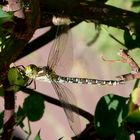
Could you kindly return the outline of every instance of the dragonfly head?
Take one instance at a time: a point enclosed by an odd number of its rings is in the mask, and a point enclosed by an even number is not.
[[[30,78],[33,79],[35,79],[36,78],[38,73],[38,69],[37,66],[36,66],[32,64],[27,66],[26,65],[24,72],[25,70],[25,75]]]

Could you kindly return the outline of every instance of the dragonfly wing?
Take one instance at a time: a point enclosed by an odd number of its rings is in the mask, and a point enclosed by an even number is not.
[[[76,107],[77,103],[76,105],[76,100],[73,94],[68,88],[61,84],[53,81],[52,84],[62,104],[63,108],[65,112],[70,126],[73,132],[77,135],[80,133],[80,128],[81,128],[79,115],[73,112],[72,113],[72,109],[71,105],[75,105]],[[78,114],[78,109],[76,111]]]
[[[58,27],[56,35],[56,38],[53,43],[52,47],[49,54],[48,60],[48,64],[47,64],[50,68],[54,70],[56,65],[58,64],[63,53],[65,49],[65,44],[67,40],[67,36],[68,36],[66,31],[68,30],[68,26],[64,25],[66,26],[60,26],[62,27],[58,26]],[[61,34],[58,38],[57,36],[58,34],[59,36],[60,32],[63,32],[62,35]]]

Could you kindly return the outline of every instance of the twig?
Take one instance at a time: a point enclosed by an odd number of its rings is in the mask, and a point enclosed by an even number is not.
[[[139,70],[139,66],[138,65],[128,53],[128,51],[123,49],[120,49],[119,53],[118,54],[123,60],[123,62],[128,63],[132,71],[132,73],[137,73]]]
[[[40,36],[36,39],[28,43],[25,47],[20,55],[20,56],[17,57],[16,60],[20,59],[25,56],[33,52],[42,47],[46,44],[50,42],[54,39],[55,39],[56,35],[57,30],[58,32],[58,26],[53,26],[51,29],[44,34]],[[78,23],[74,23],[70,25],[70,29],[76,26]],[[59,34],[57,34],[57,38],[58,37],[62,34],[63,34],[63,32],[59,32]],[[60,29],[60,26],[59,27]]]
[[[21,91],[22,91],[28,94],[38,94],[44,98],[45,100],[46,101],[52,104],[62,107],[62,103],[58,100],[48,96],[41,93],[28,88],[22,87],[21,86]],[[64,106],[68,108],[69,109],[70,109],[76,113],[77,113],[85,118],[90,122],[92,122],[94,120],[94,116],[88,112],[80,108],[73,105],[68,105]],[[66,104],[65,102],[64,104]],[[78,113],[77,111],[78,109]]]
[[[112,63],[117,62],[121,62],[129,64],[130,68],[131,68],[131,72],[123,75],[117,76],[115,77],[118,78],[120,80],[127,81],[131,80],[138,79],[140,78],[140,69],[138,65],[133,58],[129,55],[127,50],[121,49],[120,50],[118,54],[121,58],[122,59],[116,60],[111,60],[105,59],[102,55],[101,57],[103,61],[106,61]]]
[[[133,73],[128,73],[123,75],[117,76],[115,77],[117,78],[121,79],[119,80],[130,81],[130,80],[139,79],[140,77],[140,72],[139,72],[132,74]]]
[[[138,79],[140,78],[140,69],[138,65],[133,59],[133,57],[132,59],[130,55],[129,55],[127,50],[120,49],[119,55],[122,59],[122,62],[127,63],[128,63],[132,71],[130,72],[132,73],[129,73],[122,75],[116,77],[122,80],[127,81],[131,80]]]
[[[105,4],[99,2],[91,1],[92,2],[86,1],[82,2],[76,1],[72,1],[68,3],[66,0],[64,0],[60,2],[52,3],[44,0],[40,0],[40,6],[42,14],[45,15],[43,13],[53,14],[52,15],[68,17],[73,21],[90,21],[96,23],[103,24],[114,27],[122,29],[126,29],[127,28],[131,30],[133,28],[137,29],[139,33],[140,29],[139,31],[140,20],[136,20],[140,18],[140,14],[125,10],[115,7]],[[42,22],[43,24],[48,17],[47,16],[46,17],[42,18],[41,24]],[[132,24],[133,22],[133,26]]]
[[[6,90],[9,86],[8,82],[6,79],[4,83],[3,82],[4,91],[5,89],[4,94],[5,107],[4,105],[5,108],[4,113],[4,119],[3,117],[4,121],[4,131],[2,135],[2,140],[11,140],[12,137],[13,129],[15,121],[14,117],[15,101],[15,95],[14,91],[10,90],[11,91],[7,90]]]
[[[72,140],[86,140],[86,139],[90,140],[94,139],[92,140],[103,140],[103,138],[98,135],[93,122],[88,124],[87,124],[84,130],[77,136],[72,137]],[[107,139],[109,140],[109,138]]]

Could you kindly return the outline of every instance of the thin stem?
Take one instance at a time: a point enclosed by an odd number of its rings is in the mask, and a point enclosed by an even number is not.
[[[22,91],[28,94],[38,94],[44,98],[45,100],[46,101],[50,103],[58,106],[63,107],[61,102],[58,100],[48,96],[41,93],[28,88],[22,87],[21,86],[21,91]],[[72,109],[72,112],[73,110],[76,114],[77,113],[85,118],[90,122],[93,122],[94,118],[93,115],[86,111],[80,108],[73,105],[65,105],[65,107],[70,107],[67,109]],[[77,112],[78,109],[79,112]],[[65,102],[64,104],[66,104]]]
[[[122,80],[127,81],[131,80],[138,79],[140,78],[140,69],[138,65],[133,58],[129,55],[127,50],[120,49],[119,56],[123,59],[121,60],[125,63],[128,63],[132,71],[131,72],[131,73],[124,74],[124,75],[117,76],[117,78],[121,79]]]

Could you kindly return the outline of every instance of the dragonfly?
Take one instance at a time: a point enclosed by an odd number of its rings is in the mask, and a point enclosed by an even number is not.
[[[64,51],[66,46],[65,45],[61,46],[56,43],[57,41],[58,43],[58,39],[55,40],[57,40],[52,47],[49,53],[47,64],[47,66],[37,66],[33,64],[31,64],[25,67],[24,70],[25,75],[29,78],[35,80],[39,80],[45,82],[51,83],[61,103],[68,120],[70,127],[74,133],[74,134],[78,135],[80,132],[80,120],[79,116],[70,109],[70,104],[77,106],[77,104],[76,99],[74,95],[67,87],[62,84],[67,83],[82,84],[99,85],[115,85],[122,84],[123,82],[123,80],[103,80],[84,78],[72,77],[68,77],[57,74],[56,69],[59,62]],[[77,112],[78,114],[78,109]],[[64,104],[65,103],[67,104]]]

